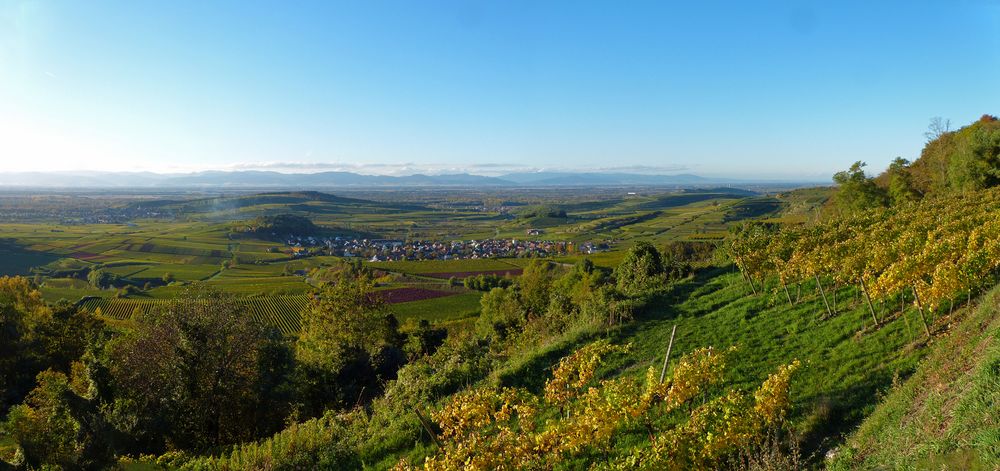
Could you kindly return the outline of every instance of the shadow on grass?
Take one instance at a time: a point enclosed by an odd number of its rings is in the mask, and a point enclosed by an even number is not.
[[[497,373],[498,384],[502,387],[517,387],[526,389],[535,394],[541,394],[546,381],[551,377],[554,366],[564,357],[586,344],[603,337],[603,333],[596,331],[585,331],[542,348],[536,353],[528,355],[510,367]]]
[[[635,320],[614,331],[612,335],[616,342],[630,338],[640,331],[648,329],[650,322],[657,323],[669,320],[676,319],[681,312],[691,313],[678,308],[679,305],[698,295],[708,282],[729,272],[729,267],[712,267],[697,270],[692,278],[671,284],[667,289],[653,294],[646,300],[635,316]],[[699,313],[706,313],[725,305],[729,301],[719,302],[719,306],[711,306],[706,309],[699,309]]]
[[[29,275],[32,268],[48,264],[59,259],[60,257],[47,253],[34,251],[18,245],[14,239],[0,239],[0,275]]]
[[[534,393],[540,393],[547,379],[551,376],[552,368],[563,358],[582,346],[603,337],[610,337],[613,343],[626,343],[640,331],[656,327],[659,323],[676,318],[682,312],[676,306],[694,296],[711,280],[729,272],[731,267],[711,267],[698,270],[692,278],[671,285],[666,289],[649,296],[635,315],[635,320],[606,332],[590,331],[579,333],[541,349],[537,353],[527,356],[521,361],[496,375],[500,386],[524,388]]]

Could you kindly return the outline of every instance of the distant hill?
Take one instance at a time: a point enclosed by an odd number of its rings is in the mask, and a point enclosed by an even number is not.
[[[187,174],[160,174],[148,172],[20,172],[0,173],[0,186],[15,187],[86,188],[213,188],[282,189],[297,188],[320,189],[354,187],[424,187],[443,186],[466,187],[501,187],[524,186],[538,187],[579,186],[657,186],[690,187],[741,183],[736,180],[703,177],[688,174],[672,175],[653,175],[622,173],[535,172],[525,173],[513,173],[497,177],[474,175],[464,173],[436,175],[418,174],[403,176],[367,175],[349,172],[287,173],[267,171],[207,171]],[[744,183],[755,183],[747,179]]]
[[[380,214],[426,210],[425,206],[402,203],[389,203],[345,197],[314,191],[301,191],[297,192],[275,192],[234,196],[203,198],[179,201],[173,200],[136,202],[132,206],[147,207],[155,207],[164,214],[181,215],[202,215],[213,218],[232,219],[243,219],[247,216],[277,215],[287,213],[299,215],[364,214]]]
[[[208,171],[188,174],[161,174],[145,172],[22,172],[0,173],[0,185],[21,187],[90,188],[305,188],[404,186],[497,186],[508,185],[512,183],[498,178],[466,174],[389,176],[365,175],[348,172],[288,173],[265,171]]]

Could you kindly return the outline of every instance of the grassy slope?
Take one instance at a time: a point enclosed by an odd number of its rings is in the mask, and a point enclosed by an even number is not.
[[[559,358],[605,334],[616,343],[631,343],[631,353],[615,357],[602,369],[601,376],[642,375],[649,366],[659,367],[672,326],[679,325],[672,359],[704,345],[723,348],[735,345],[739,348],[728,357],[729,370],[726,387],[754,388],[777,366],[800,358],[804,365],[793,381],[793,423],[804,439],[804,450],[819,465],[825,450],[841,444],[845,435],[865,419],[897,380],[912,375],[925,352],[911,312],[912,338],[906,323],[897,317],[879,329],[872,331],[866,308],[858,302],[851,308],[850,290],[841,290],[839,298],[841,313],[829,319],[822,319],[822,301],[813,293],[811,284],[802,288],[802,301],[792,308],[776,288],[754,297],[739,276],[726,270],[709,269],[694,278],[675,284],[665,295],[653,300],[634,322],[606,334],[587,329],[567,333],[516,355],[486,380],[488,384],[517,385],[539,392]],[[371,443],[363,446],[368,469],[390,469],[403,455],[418,463],[434,447],[424,442],[415,418],[407,416],[385,425],[401,434],[378,438],[393,442],[370,449]],[[643,446],[646,433],[627,429],[617,442],[619,447]],[[942,327],[950,319],[941,316],[934,327]],[[858,333],[867,321],[869,330]]]
[[[914,371],[924,350],[912,342],[905,323],[898,319],[879,329],[858,334],[864,323],[871,324],[868,312],[861,303],[848,307],[848,290],[842,289],[839,300],[841,314],[822,320],[822,303],[809,284],[802,289],[803,301],[791,308],[780,291],[752,297],[748,286],[737,275],[716,269],[676,285],[670,293],[654,301],[636,321],[610,335],[616,343],[632,343],[632,352],[605,368],[606,375],[627,374],[642,375],[648,367],[661,365],[672,326],[678,325],[672,359],[703,346],[722,348],[737,346],[729,361],[728,383],[746,390],[756,387],[778,366],[799,358],[805,367],[793,379],[793,420],[803,436],[806,453],[820,452],[839,443],[842,436],[874,410],[879,396],[891,386],[894,377],[907,377]],[[523,386],[539,391],[550,374],[550,368],[562,356],[594,338],[585,335],[542,348],[516,359],[499,375],[502,384]],[[914,325],[913,335],[919,337]]]
[[[981,298],[979,307],[969,311],[967,317],[956,323],[949,335],[936,345],[911,378],[894,389],[850,438],[833,463],[833,468],[938,469],[1000,469],[1000,315],[1000,286]]]

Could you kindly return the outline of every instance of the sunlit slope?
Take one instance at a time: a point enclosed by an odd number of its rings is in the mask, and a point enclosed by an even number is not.
[[[854,428],[874,409],[881,394],[889,390],[895,378],[905,378],[912,374],[924,352],[922,334],[915,323],[915,309],[907,309],[908,322],[898,316],[898,305],[876,306],[885,323],[874,330],[867,308],[854,288],[842,288],[836,293],[837,314],[829,318],[812,282],[802,284],[796,305],[789,305],[779,285],[773,281],[762,294],[754,295],[740,276],[721,269],[711,269],[692,279],[676,283],[668,293],[652,300],[636,320],[611,334],[614,343],[632,345],[631,353],[606,369],[606,375],[642,375],[650,365],[660,368],[673,326],[677,325],[677,334],[671,356],[675,359],[700,347],[738,348],[729,358],[728,385],[750,390],[777,367],[798,358],[804,366],[794,377],[792,389],[793,407],[792,418],[807,453],[823,451],[837,445],[841,436]],[[594,339],[579,338],[516,358],[500,375],[501,383],[541,389],[549,371],[558,359]],[[933,320],[938,327],[948,323],[949,316],[941,315]],[[827,295],[833,303],[833,292],[827,288]]]
[[[978,307],[969,310],[965,318],[955,323],[950,333],[932,348],[913,376],[893,389],[839,451],[832,467],[840,469],[870,468],[895,469],[1000,469],[1000,314],[1000,288],[995,288],[980,299]]]

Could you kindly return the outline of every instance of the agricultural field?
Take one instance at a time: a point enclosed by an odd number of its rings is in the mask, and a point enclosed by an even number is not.
[[[584,243],[606,243],[610,250],[590,254],[572,253],[549,259],[569,265],[587,257],[599,266],[614,267],[634,241],[648,240],[658,244],[673,240],[719,240],[733,223],[745,218],[773,215],[785,206],[809,209],[819,204],[816,194],[785,194],[778,198],[732,189],[667,191],[651,189],[630,194],[606,189],[590,194],[578,190],[550,189],[535,192],[416,191],[399,193],[388,190],[351,193],[345,196],[313,192],[221,195],[118,195],[7,200],[18,214],[32,215],[30,220],[0,223],[0,274],[34,275],[46,300],[75,302],[85,297],[98,297],[125,306],[126,301],[110,300],[125,283],[135,287],[126,300],[144,306],[177,298],[193,282],[239,296],[280,299],[308,295],[317,284],[309,279],[314,270],[339,265],[343,259],[328,255],[293,256],[285,242],[234,234],[234,223],[259,216],[289,214],[307,217],[317,225],[342,236],[441,241],[499,238],[571,241],[570,250]],[[532,258],[485,258],[446,260],[365,262],[369,266],[400,278],[381,289],[418,290],[449,292],[448,280],[483,274],[518,276]],[[467,317],[477,312],[480,293],[463,292],[452,296],[410,300],[394,305],[402,317],[443,321]],[[117,286],[94,286],[87,277],[98,270],[119,279]],[[93,213],[92,200],[102,203],[101,224],[79,215]],[[559,211],[530,211],[538,205],[551,205]],[[526,236],[527,229],[541,230],[540,235]],[[52,208],[62,208],[63,218]]]
[[[482,293],[455,288],[430,288],[406,286],[386,288],[376,291],[390,306],[390,311],[402,322],[411,319],[423,319],[442,323],[469,318],[477,314]],[[302,295],[273,295],[238,298],[238,303],[245,308],[250,317],[280,329],[284,335],[294,335],[298,333],[301,321],[301,313],[308,303],[308,296]],[[137,315],[167,306],[178,299],[179,292],[173,292],[174,296],[167,296],[148,298],[106,298],[94,297],[83,300],[80,306],[110,319],[121,321],[134,320]]]
[[[474,259],[472,260],[413,261],[381,262],[374,262],[367,264],[374,268],[391,272],[445,279],[453,277],[459,279],[479,274],[518,275],[524,266],[518,264],[519,259]]]
[[[22,275],[29,274],[32,267],[40,265],[44,265],[58,259],[57,256],[43,252],[38,252],[23,248],[12,242],[0,240],[0,275]]]
[[[242,307],[246,309],[247,315],[256,320],[277,328],[285,335],[294,335],[299,331],[301,319],[301,313],[308,303],[308,298],[304,296],[270,296],[241,298],[236,301]],[[83,308],[108,318],[120,321],[131,320],[153,310],[169,306],[175,299],[92,299],[80,303]]]
[[[433,323],[447,325],[461,320],[475,317],[479,312],[482,293],[470,291],[454,295],[392,305],[390,310],[402,322],[411,319],[417,320],[424,319]]]
[[[455,295],[459,293],[452,291],[437,290],[419,287],[397,287],[393,288],[379,290],[375,293],[387,303],[393,304],[422,301]]]

